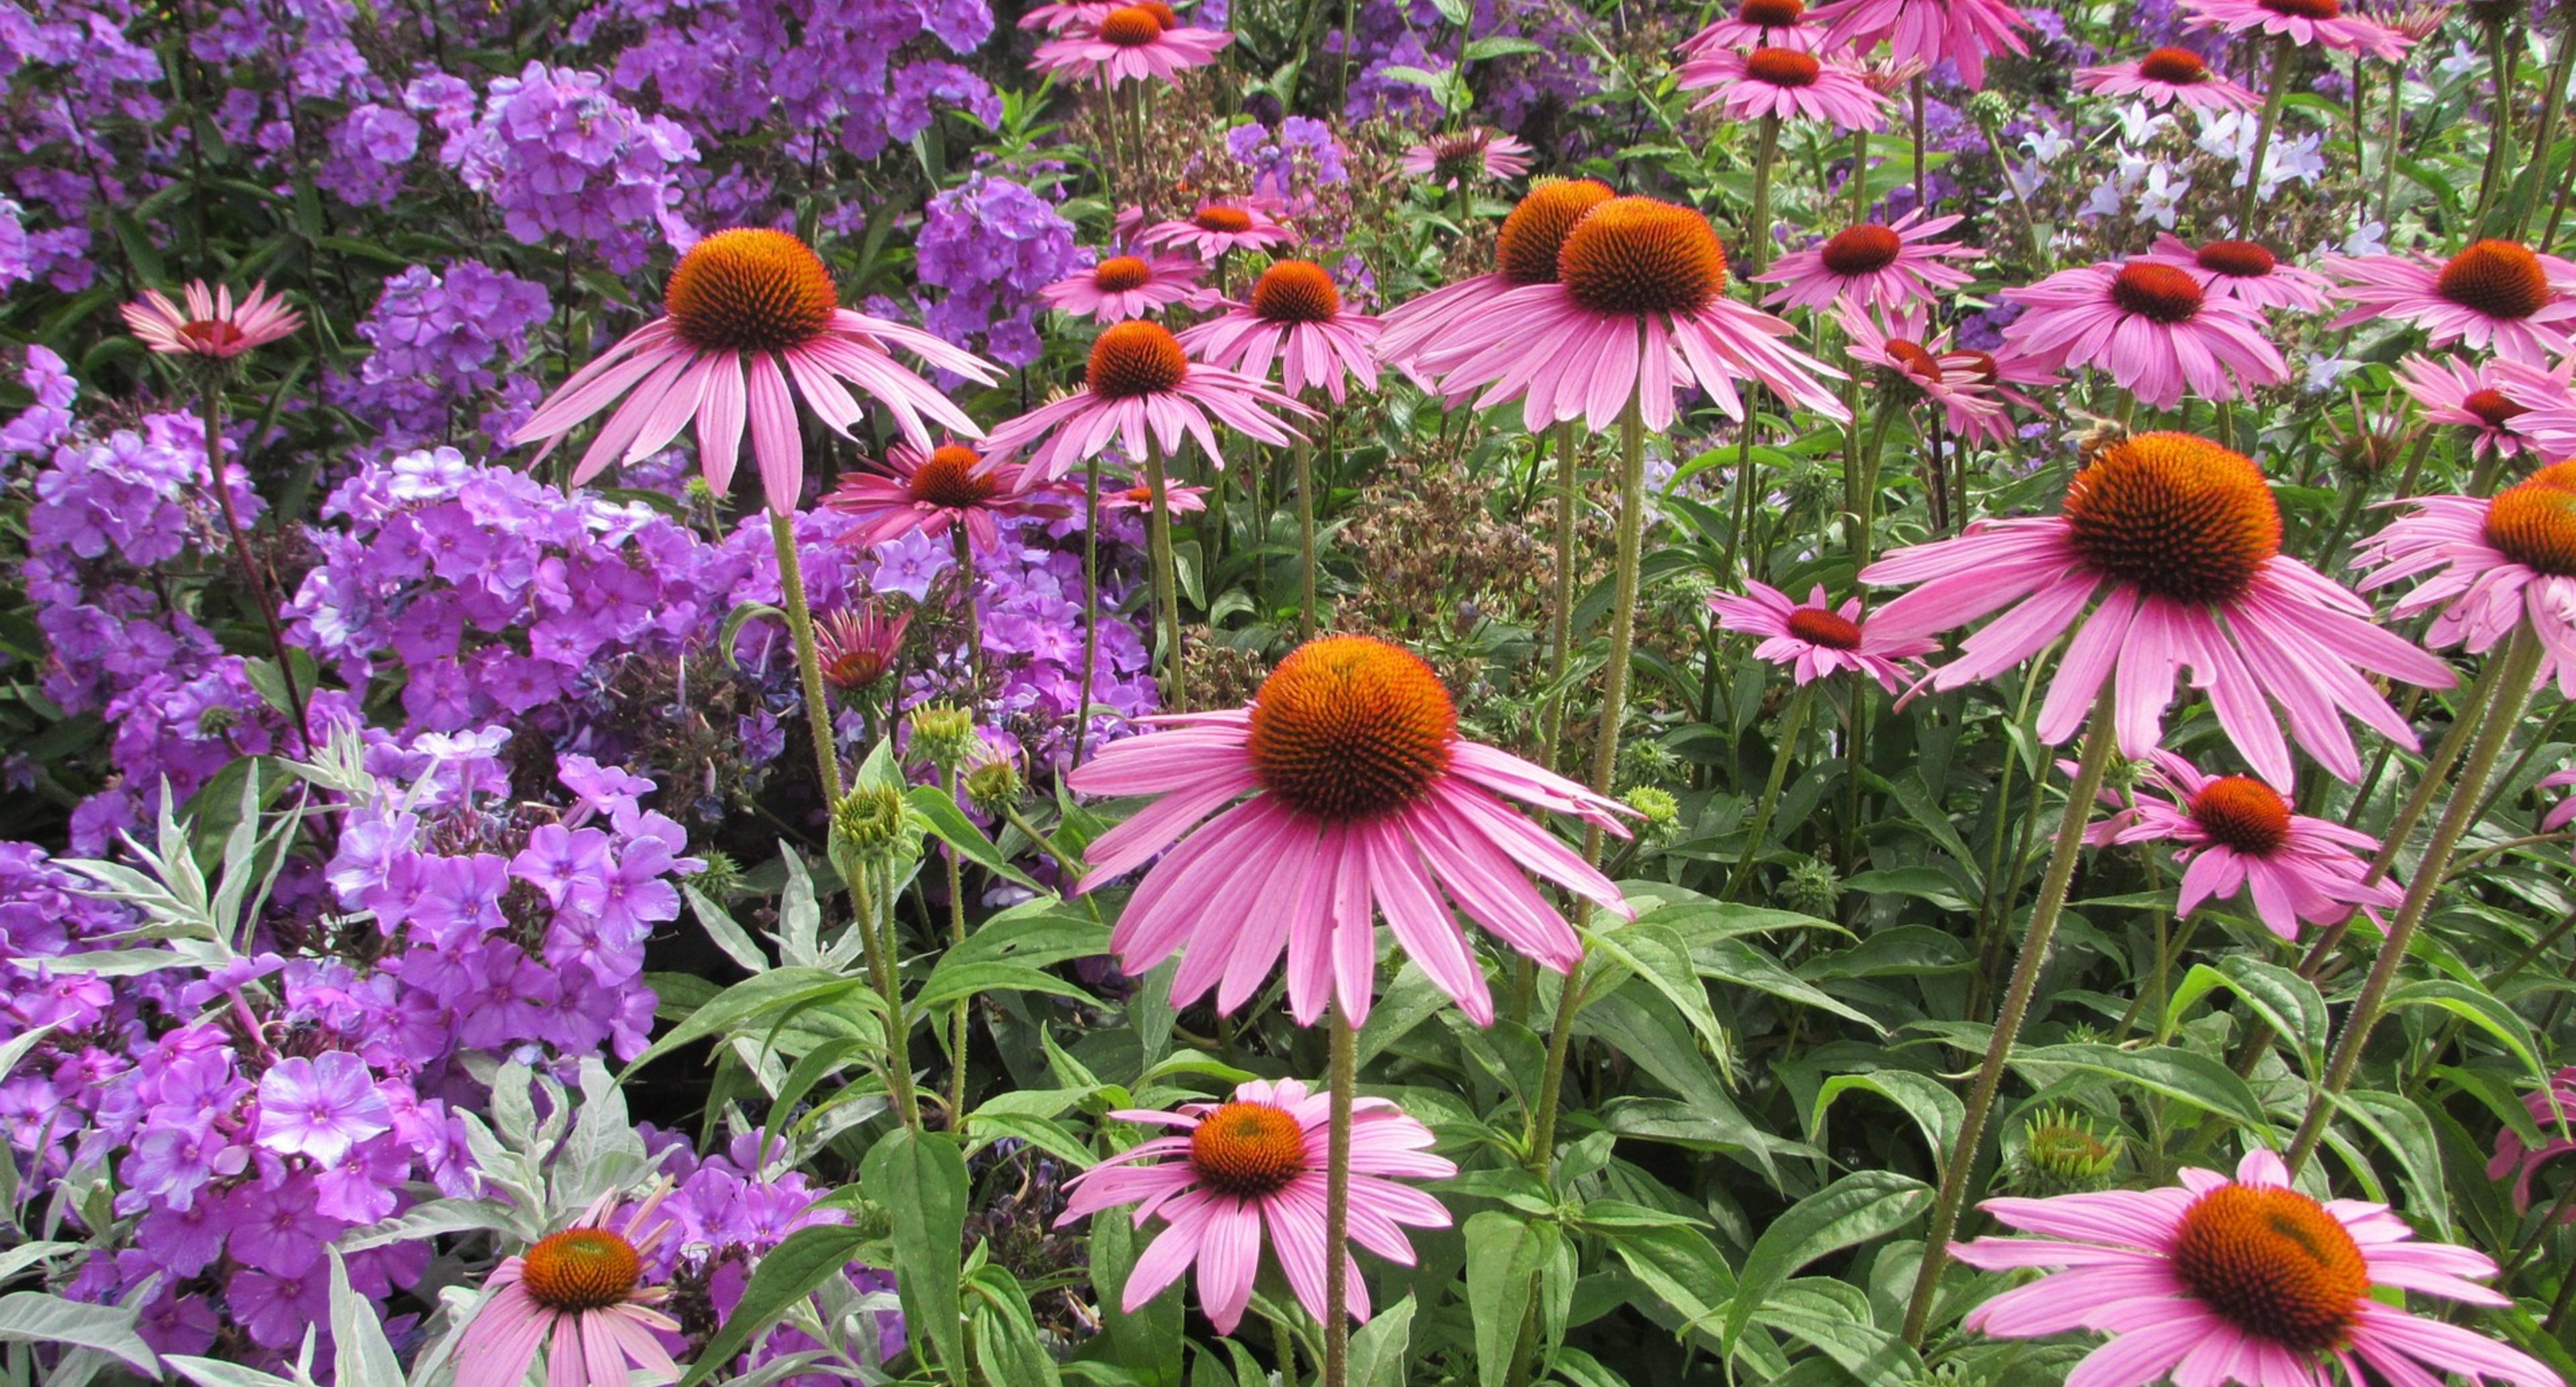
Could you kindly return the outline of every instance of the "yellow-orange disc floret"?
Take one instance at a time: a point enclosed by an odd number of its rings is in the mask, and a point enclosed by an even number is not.
[[[1588,212],[1616,196],[1607,185],[1591,178],[1544,183],[1532,189],[1506,218],[1497,236],[1496,271],[1506,282],[1515,285],[1554,283],[1557,279],[1559,254],[1568,231]]]
[[[1728,280],[1725,253],[1707,219],[1697,211],[1649,198],[1620,196],[1592,209],[1568,231],[1558,257],[1558,276],[1573,301],[1597,312],[1617,314],[1687,314],[1705,307],[1723,291]]]
[[[2251,459],[2191,434],[2162,432],[2135,435],[2106,446],[2071,483],[2063,508],[2071,544],[2094,569],[2152,595],[2190,604],[2225,602],[2241,596],[2280,549],[2282,521],[2270,488]]]
[[[1768,47],[1756,49],[1745,57],[1746,73],[1756,80],[1781,88],[1803,88],[1815,85],[1822,73],[1821,63],[1813,55],[1795,49]]]
[[[1253,224],[1251,214],[1245,209],[1215,204],[1200,206],[1192,218],[1193,224],[1203,230],[1229,234],[1240,234],[1250,230]]]
[[[531,1298],[548,1309],[575,1312],[609,1307],[626,1299],[642,1274],[640,1256],[628,1241],[605,1229],[577,1228],[552,1234],[531,1247],[523,1259],[522,1282]]]
[[[1373,818],[1418,799],[1448,770],[1458,723],[1450,696],[1426,662],[1403,648],[1363,636],[1328,636],[1310,642],[1283,659],[1261,687],[1253,704],[1248,745],[1252,766],[1263,787],[1293,810],[1333,822]]]
[[[1249,304],[1256,316],[1273,323],[1311,323],[1332,321],[1340,313],[1341,298],[1330,274],[1312,261],[1291,259],[1274,263],[1254,285]]]
[[[1853,276],[1874,272],[1895,262],[1904,246],[1900,235],[1889,227],[1873,224],[1852,226],[1829,239],[1819,251],[1823,267],[1836,275]]]
[[[967,508],[989,501],[998,489],[998,480],[990,470],[980,468],[982,458],[973,449],[951,443],[934,449],[913,473],[908,483],[909,498],[918,503],[947,508]]]
[[[1093,284],[1099,291],[1113,293],[1130,291],[1142,287],[1153,279],[1151,267],[1143,259],[1133,256],[1116,256],[1100,261],[1093,270]]]
[[[2315,1200],[2288,1188],[2230,1184],[2204,1194],[2184,1212],[2169,1256],[2182,1285],[2213,1312],[2247,1334],[2306,1354],[2331,1350],[2346,1344],[2371,1286],[2364,1257],[2344,1225]]]
[[[1126,399],[1175,389],[1186,377],[1188,365],[1185,353],[1170,331],[1155,323],[1129,320],[1109,327],[1096,338],[1088,359],[1087,383],[1094,394],[1107,399]]]
[[[1102,41],[1122,47],[1142,47],[1159,41],[1166,28],[1152,9],[1137,4],[1113,10],[1102,18],[1097,33]]]
[[[2241,240],[2214,240],[2203,245],[2195,254],[2195,262],[2200,268],[2233,278],[2258,278],[2270,275],[2277,266],[2277,258],[2268,248],[2256,242]]]
[[[1233,1100],[1202,1119],[1191,1135],[1189,1161],[1201,1182],[1223,1194],[1254,1200],[1276,1193],[1307,1170],[1307,1157],[1303,1130],[1291,1112],[1271,1103]]]
[[[2188,808],[2194,821],[2214,842],[2250,856],[2268,856],[2288,842],[2292,813],[2286,800],[2266,782],[2247,776],[2226,776],[2211,780],[2192,798]]]
[[[820,257],[798,237],[768,228],[731,228],[707,236],[683,256],[667,284],[665,303],[674,333],[685,343],[702,351],[777,352],[805,345],[823,336],[839,303],[836,288]]]
[[[2115,276],[2110,291],[2114,303],[2122,309],[2161,324],[2174,325],[2188,322],[2197,316],[2206,298],[2199,282],[2183,269],[2159,263],[2134,262],[2124,266]]]
[[[2175,85],[2191,85],[2207,80],[2209,71],[2203,59],[2190,50],[2178,47],[2159,47],[2140,60],[2139,75],[2149,80]]]
[[[1803,0],[1742,0],[1736,16],[1739,22],[1749,25],[1774,28],[1791,26],[1799,23],[1805,11]]]
[[[2435,289],[2443,298],[2496,319],[2516,320],[2530,317],[2548,304],[2552,293],[2543,267],[2530,248],[2511,240],[2489,239],[2472,243],[2448,261],[2437,276]]]
[[[2541,573],[2563,577],[2576,577],[2576,458],[2547,466],[2494,498],[2484,524],[2487,541],[2514,561]]]

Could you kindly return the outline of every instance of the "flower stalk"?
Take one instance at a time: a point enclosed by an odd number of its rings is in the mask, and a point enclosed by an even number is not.
[[[782,586],[782,601],[798,660],[805,708],[816,755],[819,782],[827,806],[837,804],[844,792],[831,713],[803,576],[792,514],[774,509],[768,513]]]
[[[1181,636],[1178,605],[1176,560],[1172,538],[1166,473],[1160,447],[1149,441],[1146,460],[1150,502],[1148,514],[1152,575],[1157,622],[1161,629],[1162,702],[1167,712],[1186,712],[1181,659]]]
[[[245,585],[244,597],[258,607],[271,650],[277,663],[288,707],[286,711],[296,746],[310,750],[306,707],[277,618],[278,594],[253,555],[225,479],[224,440],[220,383],[212,378],[202,381],[202,415],[211,490],[234,558]]]
[[[1356,1061],[1357,1034],[1346,1013],[1337,1003],[1325,1020],[1330,1046],[1328,1081],[1330,1100],[1327,1157],[1326,1217],[1324,1235],[1325,1294],[1323,1387],[1348,1387],[1350,1337],[1347,1277],[1351,1148]]]
[[[1801,737],[1813,703],[1817,684],[1799,685],[1792,694],[1775,736],[1772,764],[1752,819],[1745,846],[1720,900],[1736,900],[1748,882],[1765,841],[1790,762]]]

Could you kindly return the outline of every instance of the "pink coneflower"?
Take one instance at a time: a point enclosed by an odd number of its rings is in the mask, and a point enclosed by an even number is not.
[[[1097,78],[1104,86],[1151,79],[1175,83],[1181,72],[1213,63],[1232,39],[1231,33],[1181,25],[1167,4],[1145,3],[1120,6],[1101,16],[1095,25],[1069,24],[1058,37],[1040,45],[1031,58],[1032,69],[1079,79]]]
[[[1103,258],[1094,266],[1039,289],[1039,298],[1052,307],[1106,324],[1149,315],[1176,304],[1195,308],[1216,297],[1200,283],[1201,262],[1186,256],[1159,253],[1146,256],[1120,255]]]
[[[2360,854],[2377,853],[2380,843],[2366,834],[2326,820],[2295,813],[2289,800],[2264,780],[2242,775],[2211,776],[2169,751],[2156,750],[2144,762],[2143,784],[2163,793],[2136,795],[2131,818],[2112,840],[2124,844],[2170,840],[2183,845],[2175,860],[2185,865],[2175,912],[2187,917],[2205,900],[2249,894],[2258,917],[2271,932],[2288,941],[2297,939],[2301,921],[2330,926],[2345,919],[2355,907],[2394,908],[2403,894],[2391,880],[2367,881],[2370,863]]]
[[[1137,239],[1144,245],[1169,245],[1187,248],[1207,262],[1235,249],[1266,250],[1295,243],[1298,238],[1293,228],[1276,220],[1255,201],[1203,202],[1189,218],[1163,221],[1146,228]]]
[[[2343,14],[2340,0],[2183,0],[2186,25],[2195,28],[2214,28],[2229,33],[2259,32],[2288,38],[2301,47],[2319,44],[2339,51],[2364,54],[2392,61],[2402,58],[2413,42],[2406,34],[2371,20]]]
[[[1822,30],[1805,22],[1806,7],[1802,0],[1740,0],[1733,13],[1696,31],[1677,46],[1677,52],[1684,60],[1720,49],[1785,48],[1814,52],[1822,40]]]
[[[2304,312],[2322,311],[2333,289],[2329,281],[2315,272],[2282,263],[2274,252],[2258,242],[2239,240],[2212,240],[2196,248],[2169,233],[2159,235],[2151,252],[2136,261],[2172,265],[2190,275],[2212,297],[2232,299],[2258,311],[2281,308]]]
[[[1408,148],[1398,160],[1404,171],[1444,187],[1456,187],[1475,180],[1502,181],[1528,172],[1532,147],[1513,136],[1481,126],[1469,126],[1459,131],[1439,133],[1426,142]]]
[[[1769,306],[1821,308],[1840,298],[1862,308],[1875,306],[1895,310],[1917,302],[1929,304],[1945,293],[1970,283],[1973,276],[1944,262],[1950,260],[1973,260],[1983,253],[1974,247],[1932,239],[1962,220],[1955,214],[1924,220],[1919,208],[1890,225],[1865,223],[1853,226],[1810,248],[1782,255],[1766,274],[1753,277],[1755,282],[1784,286],[1764,298]]]
[[[1270,410],[1310,418],[1312,411],[1261,382],[1220,367],[1190,362],[1177,339],[1159,324],[1140,320],[1112,324],[1094,341],[1082,390],[998,426],[985,444],[994,453],[1030,450],[1021,478],[1025,486],[1053,480],[1115,441],[1130,458],[1144,458],[1150,440],[1170,456],[1189,438],[1196,438],[1213,466],[1224,466],[1214,426],[1228,426],[1259,442],[1285,446],[1296,437]]]
[[[1052,494],[1026,485],[1020,465],[997,460],[951,442],[926,452],[901,444],[887,451],[891,475],[849,474],[821,506],[856,517],[860,522],[842,535],[844,543],[870,547],[917,531],[934,540],[946,534],[953,524],[963,524],[973,547],[987,552],[1000,547],[999,518],[1010,515],[1061,515],[1064,509]]]
[[[682,257],[666,288],[666,314],[630,334],[571,377],[515,434],[514,443],[544,442],[540,459],[580,424],[624,396],[574,470],[574,484],[590,480],[613,462],[637,460],[663,449],[694,417],[701,471],[716,494],[728,491],[747,429],[769,508],[781,515],[794,511],[803,483],[804,448],[789,379],[819,419],[844,437],[863,412],[849,385],[886,406],[915,446],[932,446],[925,416],[965,436],[979,434],[978,426],[942,393],[894,360],[889,343],[981,385],[996,378],[986,363],[927,332],[839,307],[836,288],[822,261],[803,241],[783,231],[736,227],[708,236]]]
[[[1296,397],[1311,387],[1323,387],[1337,405],[1346,399],[1345,377],[1355,378],[1363,389],[1376,389],[1378,374],[1373,348],[1383,325],[1376,317],[1345,312],[1339,292],[1330,274],[1312,261],[1283,259],[1270,266],[1255,283],[1247,304],[1230,304],[1228,311],[1180,332],[1178,342],[1198,359],[1267,382],[1276,363],[1285,392]]]
[[[1525,195],[1505,219],[1498,234],[1494,269],[1398,304],[1383,315],[1378,355],[1427,390],[1432,385],[1416,365],[1422,352],[1439,341],[1451,325],[1481,316],[1494,301],[1516,288],[1556,282],[1560,249],[1567,233],[1586,212],[1616,196],[1606,184],[1590,179],[1539,182]]]
[[[1136,1227],[1159,1213],[1166,1226],[1140,1256],[1122,1294],[1122,1309],[1132,1315],[1195,1265],[1199,1304],[1220,1334],[1232,1334],[1248,1304],[1266,1244],[1298,1302],[1319,1321],[1327,1314],[1325,1224],[1330,1094],[1295,1080],[1253,1080],[1236,1087],[1229,1102],[1187,1102],[1176,1111],[1116,1110],[1111,1118],[1178,1129],[1116,1155],[1067,1182],[1070,1199],[1058,1225],[1133,1202]],[[1456,1165],[1430,1152],[1433,1133],[1386,1098],[1353,1098],[1349,1154],[1350,1238],[1388,1260],[1410,1267],[1415,1259],[1402,1228],[1447,1228],[1451,1217],[1437,1199],[1398,1181],[1454,1177]],[[1360,1321],[1370,1317],[1365,1285],[1354,1259],[1344,1258],[1349,1312]]]
[[[1430,666],[1409,651],[1364,636],[1322,636],[1278,664],[1248,708],[1164,719],[1167,729],[1110,744],[1066,780],[1086,796],[1159,795],[1157,801],[1093,841],[1075,894],[1091,891],[1171,848],[1145,876],[1120,914],[1110,945],[1133,974],[1188,946],[1172,986],[1175,1005],[1187,1005],[1216,988],[1218,1010],[1230,1012],[1254,994],[1285,949],[1292,1015],[1311,1026],[1331,1001],[1350,1026],[1364,1023],[1374,994],[1375,914],[1383,914],[1405,952],[1480,1026],[1495,1015],[1484,975],[1459,928],[1451,904],[1521,953],[1562,974],[1579,962],[1583,946],[1570,925],[1528,879],[1532,872],[1624,918],[1634,918],[1616,887],[1570,847],[1524,816],[1510,801],[1575,816],[1622,837],[1620,804],[1523,760],[1459,736],[1453,703]]]
[[[2513,1177],[2513,1202],[2518,1213],[2527,1213],[2532,1203],[2532,1183],[2543,1164],[2576,1151],[2576,1104],[2576,1065],[2558,1070],[2547,1085],[2525,1095],[2525,1104],[2544,1141],[2539,1147],[2529,1147],[2510,1125],[2498,1131],[2487,1173],[2491,1181]],[[2576,1221],[2576,1209],[2569,1210],[2568,1221]]]
[[[1919,62],[1929,69],[1947,58],[1956,64],[1962,83],[1971,89],[1982,87],[1985,59],[1998,51],[2021,56],[2029,51],[2019,31],[2028,26],[2008,0],[1834,0],[1811,11],[1810,21],[1827,26],[1824,47],[1863,53],[1883,39],[1889,40],[1895,62]]]
[[[2415,735],[2364,676],[2364,671],[2439,689],[2455,682],[2449,667],[2373,622],[2370,606],[2280,550],[2282,520],[2270,488],[2253,461],[2198,436],[2149,432],[2108,445],[2072,480],[2060,515],[1978,522],[1960,537],[1896,551],[1860,573],[1864,583],[1921,585],[1879,609],[1874,623],[1888,639],[1933,634],[2012,608],[1963,643],[1959,657],[1934,673],[1933,687],[1946,690],[2000,674],[2072,630],[2037,723],[2042,741],[2062,744],[2080,727],[2099,689],[2116,674],[2116,727],[2121,754],[2139,760],[2157,745],[2179,673],[2187,666],[2209,695],[2220,724],[2256,773],[2275,784],[2290,783],[2293,767],[2273,710],[2277,704],[2297,742],[2342,780],[2359,776],[2359,756],[2337,710],[2412,748]]]
[[[1102,492],[1101,503],[1104,510],[1142,514],[1152,510],[1152,489],[1149,483],[1135,482],[1127,486]],[[1169,513],[1175,516],[1205,512],[1207,487],[1167,482],[1165,500]]]
[[[2252,91],[2215,73],[2197,53],[2181,47],[2160,47],[2137,59],[2079,69],[2075,77],[2079,90],[2107,96],[2140,97],[2152,108],[2178,104],[2202,111],[2253,110],[2261,101]]]
[[[120,311],[130,330],[153,352],[228,360],[291,334],[302,323],[300,312],[287,307],[282,297],[267,295],[264,282],[258,284],[237,304],[228,285],[213,289],[198,279],[183,286],[184,310],[159,290],[146,289],[142,300],[121,306]]]
[[[846,692],[867,689],[891,671],[898,657],[912,615],[908,611],[890,618],[874,603],[834,610],[817,623],[818,649],[823,679],[834,688]]]
[[[2423,254],[2325,257],[2318,264],[2325,273],[2345,282],[2339,295],[2354,308],[2329,325],[2335,329],[2391,318],[2412,322],[2426,331],[2428,344],[2437,347],[2455,341],[2541,366],[2576,351],[2576,293],[2576,265],[2556,256],[2540,255],[2515,240],[2489,239],[2475,242],[2445,262]]]
[[[1744,596],[1719,594],[1707,599],[1722,629],[1764,637],[1754,652],[1757,658],[1793,668],[1795,683],[1803,685],[1836,672],[1849,671],[1876,679],[1891,694],[1899,693],[1904,661],[1938,650],[1939,642],[1926,638],[1891,641],[1869,629],[1859,597],[1849,598],[1838,607],[1831,604],[1822,585],[1815,586],[1806,605],[1796,604],[1781,590],[1748,578]]]
[[[521,1387],[541,1346],[546,1347],[548,1387],[628,1387],[630,1366],[671,1381],[679,1371],[654,1334],[679,1332],[679,1323],[652,1307],[667,1297],[668,1289],[639,1287],[645,1259],[671,1227],[670,1219],[652,1220],[671,1187],[665,1181],[636,1206],[616,1232],[607,1227],[617,1194],[602,1195],[571,1227],[540,1240],[523,1255],[505,1259],[486,1283],[487,1296],[457,1344],[456,1387]]]
[[[2397,382],[2417,404],[2425,420],[2469,429],[2474,455],[2513,457],[2531,450],[2567,451],[2551,442],[2553,415],[2576,424],[2576,389],[2571,389],[2569,365],[2550,370],[2498,357],[2472,362],[2451,358],[2431,358],[2418,354],[2403,358],[2394,369]]]
[[[2544,647],[2544,673],[2554,665],[2562,692],[2576,698],[2576,458],[2547,466],[2492,498],[2453,495],[2409,498],[2408,513],[2392,520],[2359,548],[2352,562],[2357,569],[2374,570],[2357,587],[2367,593],[2401,580],[2430,574],[2395,604],[2390,615],[2402,620],[2439,608],[2424,638],[2434,649],[2460,645],[2473,654],[2487,651],[2526,619]]]
[[[1680,65],[1674,73],[1681,91],[1706,91],[1691,109],[1721,106],[1730,118],[1746,121],[1762,117],[1824,120],[1844,130],[1878,129],[1888,100],[1863,81],[1853,67],[1795,48],[1761,48],[1744,54],[1731,49],[1710,49]]]
[[[2057,272],[2032,285],[2003,291],[2002,297],[2028,309],[2004,330],[2007,341],[2054,366],[2099,367],[2148,406],[2171,409],[2188,391],[2205,399],[2228,400],[2287,378],[2286,362],[2264,336],[2260,315],[2239,300],[2208,293],[2193,275],[2170,264],[2134,259],[2124,264],[2104,263]]]
[[[1075,27],[1096,29],[1102,19],[1117,9],[1128,7],[1134,0],[1054,0],[1033,7],[1018,20],[1018,27],[1024,30],[1042,30],[1052,33]]]
[[[2291,1188],[2287,1168],[2275,1153],[2259,1149],[2241,1159],[2233,1181],[2213,1170],[2184,1168],[2179,1187],[1986,1200],[1979,1206],[2003,1223],[2038,1238],[1983,1238],[1951,1248],[1958,1260],[1984,1270],[2048,1269],[2051,1274],[1989,1300],[1968,1315],[1966,1328],[1999,1337],[2026,1338],[2085,1330],[2114,1336],[2075,1367],[2068,1381],[2078,1387],[2142,1387],[2171,1378],[2203,1387],[2329,1387],[2338,1380],[2431,1385],[2445,1372],[2533,1387],[2562,1387],[2558,1375],[2533,1358],[2444,1321],[2416,1316],[2374,1293],[2410,1291],[2482,1306],[2510,1306],[2512,1299],[2464,1278],[2493,1276],[2493,1261],[2470,1248],[2415,1241],[2413,1228],[2383,1205],[2356,1200],[2318,1201]]]
[[[1594,430],[1606,428],[1635,400],[1645,427],[1659,431],[1671,427],[1679,388],[1696,382],[1731,419],[1744,417],[1737,381],[1754,380],[1788,400],[1836,420],[1846,417],[1843,405],[1817,377],[1842,374],[1785,344],[1794,331],[1787,322],[1725,297],[1727,258],[1706,218],[1694,210],[1647,198],[1622,196],[1592,207],[1565,233],[1557,256],[1557,281],[1513,288],[1473,314],[1450,319],[1418,361],[1453,399],[1480,387],[1477,410],[1520,397],[1525,425],[1532,433],[1558,421],[1584,418]]]
[[[1883,321],[1845,305],[1835,315],[1847,338],[1847,350],[1853,361],[1891,373],[1903,387],[1938,404],[1951,431],[1978,439],[1998,439],[2011,431],[2004,415],[2004,397],[1997,387],[1996,359],[1989,353],[1950,350],[1948,331],[1929,336],[1920,306],[1886,313]]]

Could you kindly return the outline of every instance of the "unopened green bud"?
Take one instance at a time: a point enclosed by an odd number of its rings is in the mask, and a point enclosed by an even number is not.
[[[944,773],[957,769],[981,742],[972,711],[946,704],[927,704],[913,710],[910,716],[911,750]]]
[[[2103,1188],[2119,1162],[2123,1148],[2120,1136],[2101,1132],[2091,1117],[2071,1110],[2045,1109],[2028,1119],[2024,1131],[2024,1157],[2031,1181],[2040,1186],[2062,1192]]]
[[[969,803],[979,812],[989,816],[999,817],[1017,807],[1024,787],[1017,763],[1007,757],[995,756],[972,766],[963,776],[963,786]]]
[[[1839,877],[1830,865],[1814,857],[1801,857],[1790,861],[1777,898],[1784,907],[1807,915],[1829,918],[1836,912],[1843,890]]]
[[[849,1226],[852,1233],[863,1241],[882,1240],[893,1236],[893,1223],[891,1211],[885,1205],[862,1199],[848,1210]]]
[[[699,871],[682,878],[687,884],[711,900],[722,902],[739,892],[742,882],[742,870],[736,859],[722,851],[708,850],[700,855],[705,865]]]
[[[918,846],[922,827],[900,788],[871,784],[855,787],[833,807],[830,847],[835,865],[847,876],[856,876],[856,868],[877,866],[911,854]]]
[[[2013,99],[2001,91],[1981,90],[1971,95],[1967,103],[1969,115],[1982,127],[2000,126],[2015,115]]]
[[[1639,786],[1629,789],[1623,796],[1623,802],[1643,816],[1649,830],[1660,831],[1668,828],[1678,819],[1679,803],[1669,791],[1657,786]]]

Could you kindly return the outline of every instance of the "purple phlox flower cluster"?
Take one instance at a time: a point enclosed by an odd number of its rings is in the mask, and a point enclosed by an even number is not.
[[[107,131],[157,124],[164,116],[162,65],[152,49],[127,35],[146,31],[140,7],[123,0],[61,0],[37,6],[0,6],[0,74],[6,74],[9,141],[15,157],[0,185],[20,206],[20,219],[42,228],[23,231],[25,272],[66,293],[88,288],[96,274],[89,227],[94,202],[120,203],[131,194]]]
[[[550,245],[561,236],[592,244],[612,269],[623,274],[641,268],[659,241],[685,249],[692,235],[677,214],[682,170],[699,157],[689,132],[667,117],[645,115],[615,98],[601,73],[530,62],[517,77],[493,79],[470,126],[459,120],[452,86],[437,80],[413,83],[406,100],[448,134],[438,158],[455,169],[467,187],[492,199],[510,235],[525,244]]]
[[[1031,321],[1038,290],[1071,274],[1085,262],[1072,226],[1049,201],[1019,182],[980,172],[928,201],[915,243],[917,276],[923,284],[944,291],[924,309],[925,326],[949,340],[1012,366],[1025,366],[1037,360],[1042,347]]]
[[[1253,196],[1277,205],[1282,216],[1297,221],[1304,231],[1311,216],[1333,201],[1323,191],[1347,182],[1346,152],[1329,125],[1309,118],[1291,115],[1272,128],[1254,121],[1238,125],[1226,132],[1228,151],[1248,175]]]
[[[33,249],[23,223],[24,211],[15,200],[0,196],[0,291],[34,277]]]
[[[377,426],[374,448],[380,456],[451,439],[469,411],[482,404],[475,426],[498,449],[534,409],[541,391],[533,377],[514,369],[525,362],[551,306],[545,287],[472,261],[457,261],[441,275],[419,264],[387,279],[376,307],[355,329],[374,349],[354,378],[338,384],[349,409]]]
[[[330,155],[317,174],[317,182],[347,203],[364,207],[389,207],[403,192],[409,167],[419,148],[421,125],[414,116],[399,108],[370,101],[353,107],[330,132]]]
[[[64,359],[49,348],[33,344],[27,348],[18,378],[34,397],[30,406],[0,427],[0,463],[36,454],[48,454],[71,437],[75,423],[71,407],[78,394],[78,384]]]
[[[1551,134],[1558,117],[1596,95],[1602,82],[1580,30],[1592,23],[1582,8],[1555,0],[1475,0],[1467,28],[1468,41],[1497,37],[1522,38],[1539,45],[1540,51],[1489,60],[1476,66],[1478,119],[1525,136]],[[1394,73],[1397,68],[1445,74],[1454,68],[1457,55],[1456,32],[1432,0],[1363,0],[1355,19],[1356,45],[1336,27],[1321,46],[1328,55],[1353,54],[1359,66],[1344,107],[1351,120],[1386,114],[1422,123],[1436,122],[1442,114],[1429,88]]]

